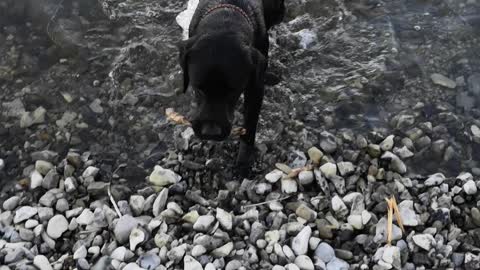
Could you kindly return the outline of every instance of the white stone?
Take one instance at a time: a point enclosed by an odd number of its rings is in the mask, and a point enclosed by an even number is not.
[[[414,203],[410,200],[403,200],[398,206],[400,214],[402,218],[403,224],[406,226],[417,226],[419,225],[419,221],[413,207]]]
[[[184,270],[203,270],[203,268],[201,264],[192,257],[188,255],[187,254],[184,258]]]
[[[158,166],[155,166],[154,170],[149,177],[149,181],[153,184],[157,186],[161,186],[162,187],[177,183],[183,178],[171,170],[162,168],[163,167],[156,165]]]
[[[193,228],[195,231],[206,232],[210,230],[215,221],[215,217],[214,217],[210,215],[205,215],[199,217],[193,226]]]
[[[281,188],[283,193],[288,194],[292,194],[297,192],[298,190],[298,186],[296,181],[291,179],[286,178],[281,180]]]
[[[268,182],[272,183],[276,183],[277,181],[281,179],[284,174],[283,172],[277,169],[274,170],[266,175],[265,178]]]
[[[473,195],[477,193],[477,187],[474,181],[472,180],[468,180],[463,186],[463,190],[464,190],[466,194],[471,195]]]
[[[40,270],[53,270],[53,269],[50,263],[47,258],[43,255],[38,255],[34,257],[34,259],[33,264]]]
[[[87,256],[87,250],[85,246],[83,245],[80,247],[74,252],[73,259],[76,260],[83,258],[86,258]]]
[[[324,176],[328,179],[330,179],[337,174],[337,167],[334,163],[330,163],[330,162],[325,164],[320,167],[320,171],[321,171],[323,176]]]
[[[312,232],[311,228],[309,226],[305,226],[293,239],[292,244],[292,249],[295,253],[297,255],[304,255],[307,253],[309,240],[311,236]]]
[[[192,256],[197,257],[198,257],[206,253],[206,251],[207,251],[205,247],[201,245],[197,245],[193,247],[191,252]]]
[[[456,82],[449,78],[441,74],[435,73],[431,75],[431,79],[435,85],[436,84],[447,88],[453,89],[457,87]]]
[[[413,242],[418,246],[423,249],[427,251],[429,251],[432,247],[432,246],[435,241],[435,240],[432,235],[428,234],[417,234],[412,237]]]
[[[38,212],[37,208],[32,207],[28,206],[23,206],[16,210],[13,222],[16,224],[26,220],[36,215]]]
[[[168,198],[168,188],[165,188],[161,190],[154,202],[153,207],[153,213],[154,217],[155,217],[159,216],[162,211],[165,210],[166,205]]]
[[[294,263],[298,266],[300,270],[314,270],[314,266],[312,261],[309,257],[304,255],[300,255],[295,259]]]
[[[94,215],[91,210],[87,209],[84,209],[80,215],[81,216],[78,216],[76,220],[78,224],[83,225],[87,225],[91,224],[94,218]]]
[[[68,230],[68,226],[69,224],[66,218],[62,215],[56,215],[49,220],[47,228],[47,234],[53,239],[57,239],[61,237],[64,232]]]
[[[43,177],[39,172],[35,171],[34,170],[30,176],[30,187],[32,190],[36,188],[41,186],[43,181]]]
[[[219,222],[222,227],[226,230],[231,230],[233,227],[233,217],[231,214],[220,208],[217,208],[216,218]]]

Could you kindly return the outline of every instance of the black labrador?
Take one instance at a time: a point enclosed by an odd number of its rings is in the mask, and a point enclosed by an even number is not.
[[[192,125],[195,133],[199,138],[209,140],[222,140],[229,136],[231,130],[235,106],[242,93],[244,94],[244,126],[246,133],[242,135],[237,160],[237,165],[244,176],[248,172],[254,160],[254,148],[255,136],[264,93],[264,80],[268,59],[269,42],[267,30],[282,21],[285,13],[284,0],[200,0],[189,26],[189,39],[180,44],[180,64],[183,70],[184,90],[190,89],[194,93]]]

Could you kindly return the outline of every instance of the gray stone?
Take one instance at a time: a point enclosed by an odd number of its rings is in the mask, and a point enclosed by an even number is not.
[[[153,207],[153,213],[154,217],[155,217],[159,216],[162,211],[165,210],[166,204],[167,204],[168,194],[168,188],[164,188],[158,195],[154,202]]]
[[[327,153],[330,154],[335,152],[337,148],[337,145],[336,140],[334,135],[326,131],[325,131],[320,134],[321,137],[320,142],[320,148]]]
[[[90,209],[84,209],[80,215],[76,218],[77,223],[80,225],[88,225],[92,223],[94,218],[94,215]]]
[[[206,232],[210,230],[215,221],[215,217],[214,217],[210,215],[206,215],[204,216],[200,216],[197,220],[193,226],[193,229],[197,231],[204,232]]]
[[[329,163],[326,163],[320,167],[320,172],[321,170],[322,175],[328,179],[330,179],[334,176],[336,176],[337,172],[337,166],[333,163],[327,162]]]
[[[45,189],[49,190],[50,189],[57,188],[59,183],[60,177],[56,170],[57,169],[51,169],[45,176],[43,179],[42,183],[42,187]]]
[[[435,73],[431,75],[431,79],[435,85],[436,84],[447,88],[453,89],[457,87],[456,83],[454,80],[450,79],[443,75],[441,74]]]
[[[427,251],[429,251],[432,247],[432,246],[435,242],[435,240],[432,235],[428,234],[417,234],[412,237],[413,242],[419,247]]]
[[[64,213],[65,212],[69,209],[69,205],[67,200],[64,198],[62,198],[57,201],[55,208],[58,212]]]
[[[437,186],[441,184],[442,184],[445,179],[445,176],[441,173],[437,173],[432,175],[426,180],[425,180],[424,184],[427,186]]]
[[[83,245],[81,246],[75,251],[73,255],[73,259],[76,260],[83,258],[86,258],[87,256],[87,250],[85,246]]]
[[[281,170],[276,169],[271,172],[265,175],[265,179],[272,184],[277,182],[277,181],[281,179],[284,174]]]
[[[286,178],[281,180],[281,188],[283,193],[288,194],[292,194],[297,192],[298,190],[298,186],[296,181],[292,179]]]
[[[145,200],[145,199],[143,196],[139,195],[132,195],[129,200],[129,204],[135,216],[139,216],[143,211]]]
[[[37,160],[35,163],[35,170],[40,173],[40,174],[44,176],[48,174],[47,173],[53,169],[54,169],[54,165],[51,163],[47,161],[41,160]]]
[[[419,221],[413,207],[413,201],[409,200],[403,200],[398,206],[403,223],[406,226],[417,226],[419,225]]]
[[[232,251],[234,247],[234,246],[233,242],[230,242],[226,244],[218,248],[217,248],[211,252],[211,255],[215,256],[213,257],[222,258],[228,256]]]
[[[205,247],[201,245],[195,245],[192,249],[191,253],[193,257],[198,257],[206,253],[206,251],[207,251]]]
[[[314,179],[314,175],[313,171],[303,171],[299,173],[298,178],[300,184],[303,185],[308,185],[312,183]]]
[[[130,234],[133,229],[137,227],[138,223],[136,219],[131,216],[125,215],[120,218],[117,223],[114,229],[114,233],[115,237],[120,244],[122,244],[126,243],[129,239]]]
[[[350,162],[341,162],[337,163],[338,170],[341,176],[346,176],[350,175],[355,172],[355,168],[353,164]]]

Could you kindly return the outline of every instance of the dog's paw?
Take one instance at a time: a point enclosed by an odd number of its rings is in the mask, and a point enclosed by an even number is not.
[[[248,176],[255,159],[255,150],[254,146],[248,144],[242,141],[241,140],[239,150],[236,162],[237,169],[238,169],[241,176],[244,177]]]

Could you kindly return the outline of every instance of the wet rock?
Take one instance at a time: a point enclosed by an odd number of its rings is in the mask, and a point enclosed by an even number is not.
[[[41,124],[45,122],[45,120],[46,110],[42,107],[38,107],[37,109],[32,112],[24,112],[21,117],[20,122],[20,127],[23,128],[28,128],[36,124]]]
[[[436,84],[444,87],[452,89],[456,88],[456,82],[452,80],[441,74],[435,73],[430,76],[432,81]]]
[[[329,154],[331,154],[335,152],[337,148],[337,145],[336,140],[334,135],[328,132],[325,131],[321,133],[320,146],[323,151]]]

